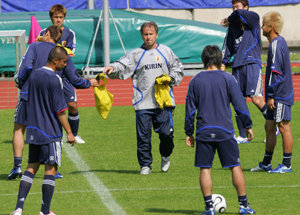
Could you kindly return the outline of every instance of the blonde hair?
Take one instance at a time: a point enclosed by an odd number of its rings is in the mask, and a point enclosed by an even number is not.
[[[274,27],[274,31],[278,34],[280,34],[282,30],[284,22],[282,16],[277,12],[272,11],[267,13],[263,16],[263,21],[264,21],[266,25],[272,25]]]

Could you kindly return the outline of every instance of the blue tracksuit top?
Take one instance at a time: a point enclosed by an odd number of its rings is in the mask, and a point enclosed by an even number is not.
[[[26,143],[41,145],[50,143],[54,141],[60,141],[62,137],[62,127],[57,115],[68,109],[64,96],[63,90],[63,86],[61,78],[50,68],[46,67],[43,67],[33,71],[29,78],[27,82],[29,87],[28,88],[29,94],[28,98],[27,125]]]
[[[19,68],[14,77],[16,83],[21,90],[20,96],[23,100],[27,100],[28,94],[28,83],[26,83],[31,72],[46,65],[50,51],[57,45],[50,42],[35,42],[30,45],[27,50],[23,58]],[[67,66],[61,71],[55,72],[60,75],[64,79],[68,79],[73,86],[77,88],[90,88],[90,81],[82,78],[79,75],[70,57],[68,55]]]
[[[294,91],[292,79],[292,75],[290,61],[289,52],[287,44],[285,40],[282,36],[278,36],[272,40],[269,46],[266,73],[265,83],[266,101],[270,98],[274,98],[275,100],[288,105],[294,105]]]
[[[234,56],[234,59],[232,67],[234,68],[248,64],[255,63],[261,64],[261,36],[259,16],[256,12],[240,9],[235,11],[228,17],[229,25],[227,35],[224,42],[223,49],[223,62],[225,65],[229,63],[232,56]]]
[[[230,102],[232,104],[236,112],[241,118],[245,127],[250,128],[252,127],[252,123],[247,105],[245,101],[235,78],[231,74],[218,70],[216,71],[203,71],[199,73],[190,81],[186,98],[186,108],[185,131],[186,135],[192,136],[194,132],[194,126],[195,114],[197,119],[196,128],[196,139],[201,141],[210,142],[220,142],[232,138],[234,134],[234,129],[231,116]]]

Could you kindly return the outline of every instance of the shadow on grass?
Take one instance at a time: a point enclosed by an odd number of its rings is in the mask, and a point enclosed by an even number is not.
[[[12,140],[5,140],[0,143],[2,144],[12,144]],[[1,215],[1,214],[0,213],[0,215]]]
[[[94,172],[113,173],[128,174],[139,174],[139,171],[135,170],[91,170],[87,171],[74,171],[69,174],[81,174],[90,172]]]
[[[144,210],[145,212],[154,213],[162,214],[166,213],[175,214],[202,214],[202,211],[192,210],[172,210],[161,208],[148,208]],[[238,213],[224,212],[226,213],[221,213],[224,214],[229,214],[233,215],[240,214]]]

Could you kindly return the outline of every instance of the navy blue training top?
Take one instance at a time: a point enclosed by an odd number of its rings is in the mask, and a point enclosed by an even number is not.
[[[252,128],[252,123],[247,105],[245,101],[235,78],[231,74],[218,70],[216,71],[203,71],[197,74],[190,82],[186,99],[186,108],[185,131],[186,135],[193,135],[194,131],[194,126],[195,114],[197,119],[196,128],[196,139],[201,141],[210,142],[220,142],[232,138],[234,134],[234,129],[231,116],[230,102],[232,104],[236,112],[241,118],[243,123],[246,128]]]
[[[58,114],[64,111],[68,108],[64,97],[62,80],[52,69],[47,67],[43,67],[33,71],[28,80],[28,92],[29,90],[27,116],[28,116],[26,141],[27,143],[41,145],[50,143],[54,141],[60,141],[62,137],[62,128],[61,124],[58,119],[57,114]]]
[[[23,58],[18,71],[15,76],[15,81],[18,85],[21,90],[20,96],[23,100],[27,100],[28,94],[28,85],[26,82],[31,72],[46,65],[50,51],[57,45],[50,42],[35,42],[30,45],[27,50]],[[68,55],[67,66],[61,71],[57,71],[57,75],[58,74],[64,79],[68,79],[71,84],[76,88],[90,88],[90,81],[82,78],[79,75],[70,57]]]
[[[288,105],[294,105],[294,91],[292,79],[292,75],[290,61],[289,52],[287,44],[285,40],[282,36],[278,36],[272,40],[269,46],[266,73],[265,86],[266,102],[270,98],[274,98],[275,100]]]
[[[255,63],[261,64],[261,33],[259,15],[254,12],[242,9],[234,11],[228,18],[229,24],[227,35],[224,42],[223,49],[223,61],[222,61],[225,65],[229,63],[232,56],[234,56],[234,59],[232,67],[234,68],[248,64]]]

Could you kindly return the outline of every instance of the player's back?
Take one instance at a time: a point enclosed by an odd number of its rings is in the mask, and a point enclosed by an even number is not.
[[[27,114],[28,118],[27,125],[27,135],[26,142],[34,144],[46,144],[55,141],[60,141],[62,133],[61,125],[56,115],[58,113],[68,108],[64,99],[62,81],[60,77],[54,72],[49,68],[44,67],[33,71],[28,80],[28,109]]]

